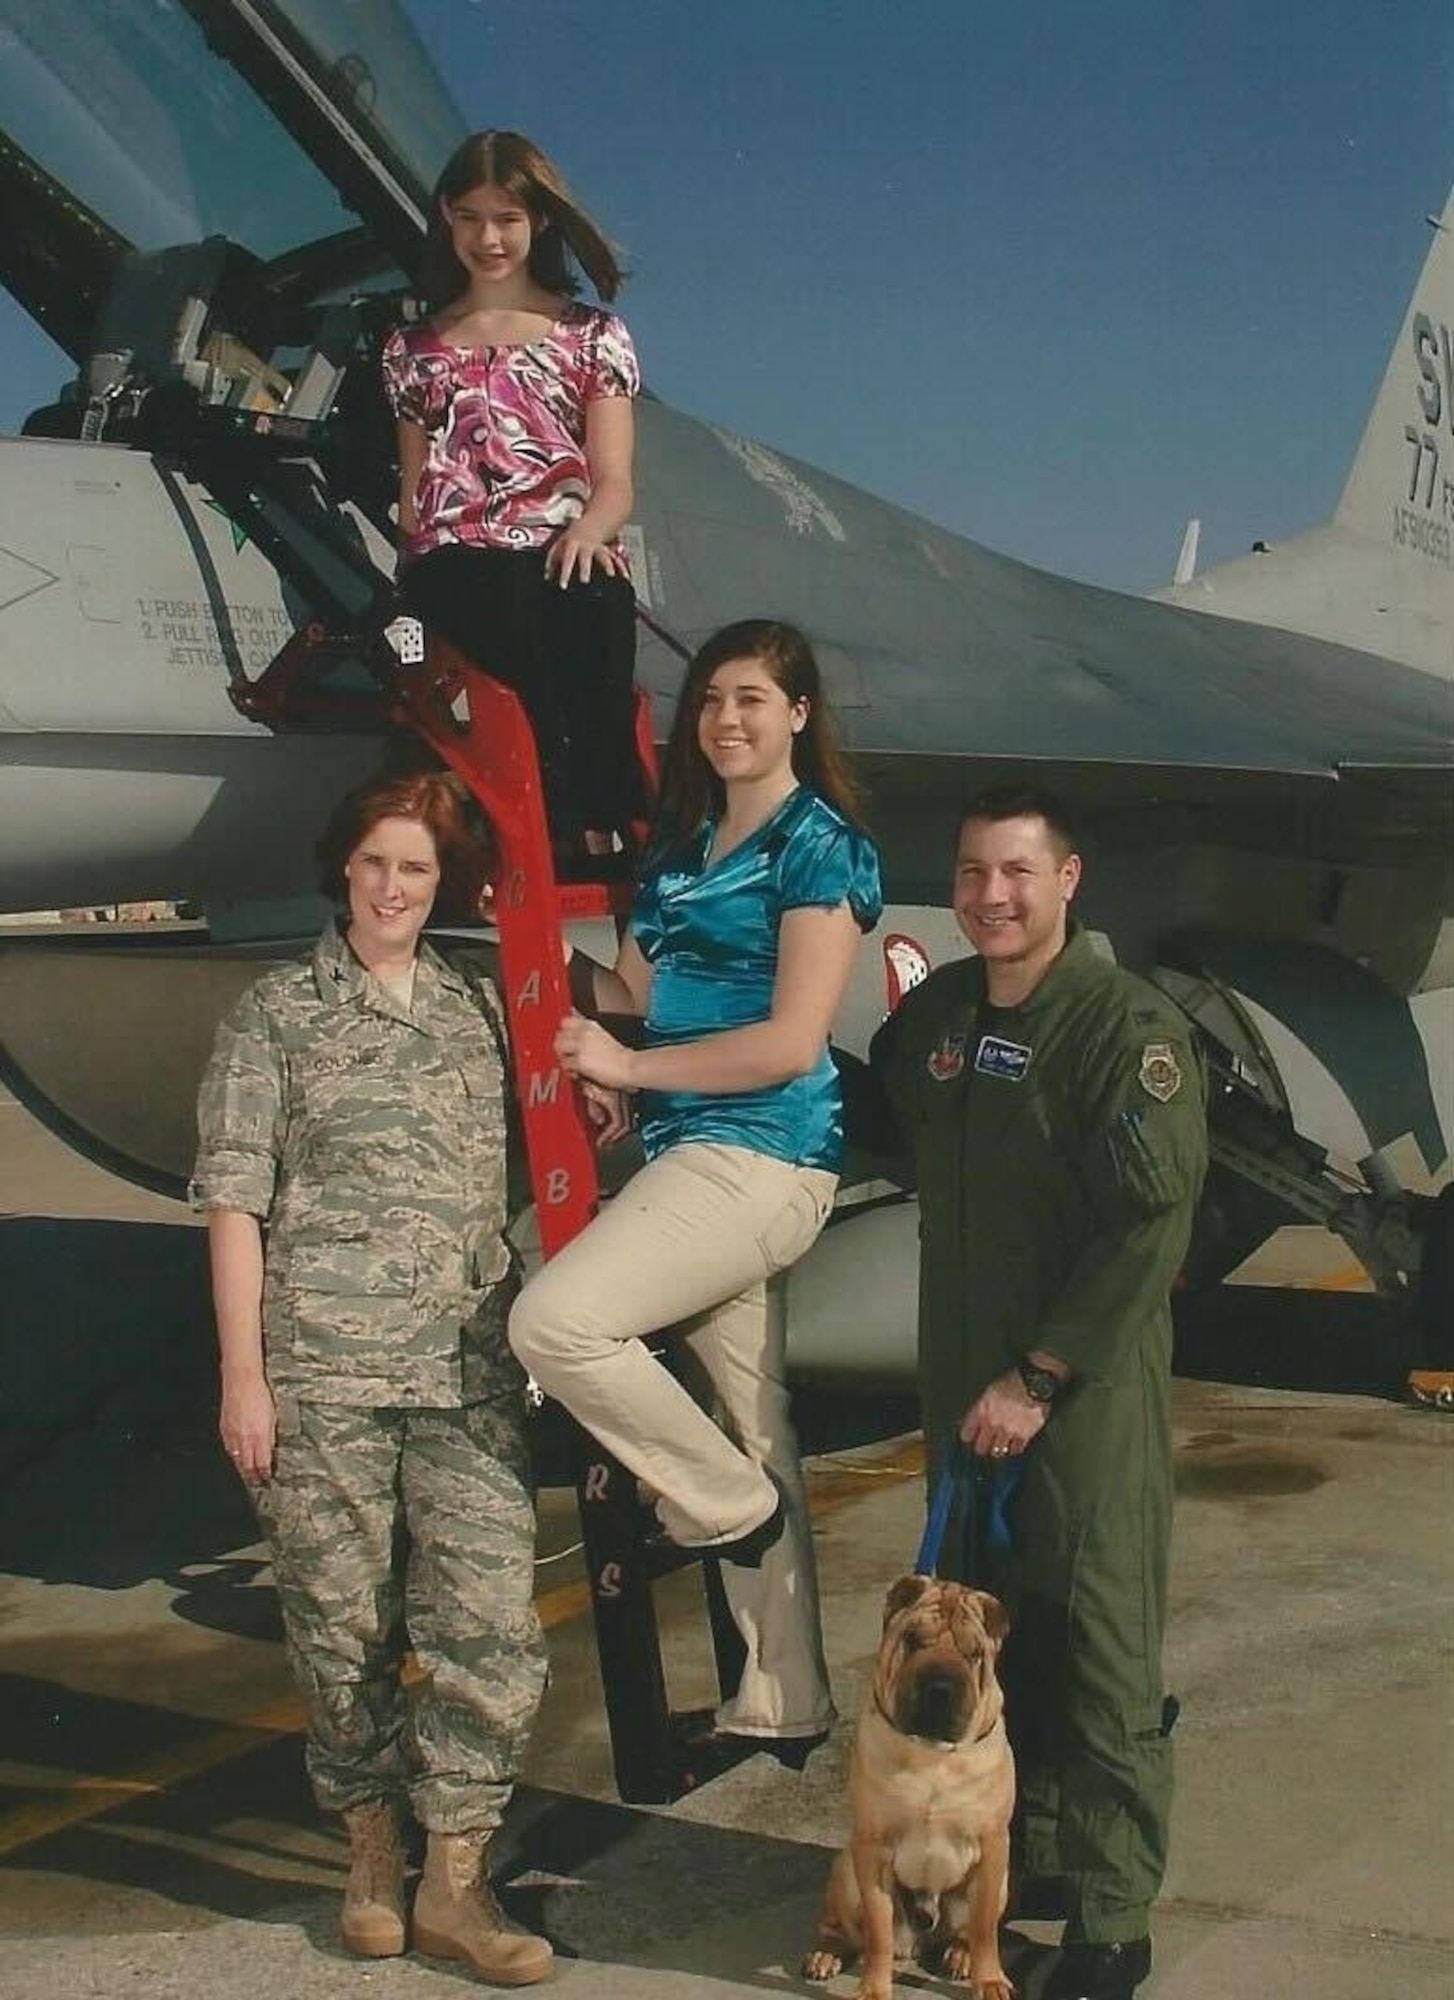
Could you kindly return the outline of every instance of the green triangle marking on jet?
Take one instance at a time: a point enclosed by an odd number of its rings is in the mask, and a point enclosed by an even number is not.
[[[246,529],[238,524],[223,505],[211,498],[204,498],[203,504],[226,520],[230,528],[235,552],[240,551],[248,542],[250,538]]]

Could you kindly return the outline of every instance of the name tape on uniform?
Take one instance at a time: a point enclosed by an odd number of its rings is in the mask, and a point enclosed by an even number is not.
[[[988,1034],[981,1038],[975,1057],[974,1067],[977,1072],[1008,1081],[1020,1082],[1026,1074],[1032,1057],[1032,1048]]]

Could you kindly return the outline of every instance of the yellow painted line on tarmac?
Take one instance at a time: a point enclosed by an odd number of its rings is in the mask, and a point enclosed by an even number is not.
[[[121,1804],[160,1793],[284,1737],[302,1733],[306,1721],[299,1699],[289,1695],[241,1720],[156,1753],[125,1770],[111,1775],[71,1774],[54,1780],[49,1796],[0,1814],[0,1858],[116,1809]],[[823,1519],[863,1496],[872,1479],[907,1479],[923,1470],[922,1444],[916,1439],[861,1470],[827,1460],[812,1463],[809,1481],[813,1518]],[[545,1629],[551,1630],[585,1615],[590,1609],[590,1587],[584,1577],[538,1594],[535,1607]]]
[[[128,1800],[154,1794],[302,1728],[304,1715],[296,1698],[288,1697],[261,1710],[246,1722],[221,1728],[157,1753],[125,1771],[99,1780],[79,1775],[63,1785],[56,1795],[0,1814],[0,1857],[103,1814]]]

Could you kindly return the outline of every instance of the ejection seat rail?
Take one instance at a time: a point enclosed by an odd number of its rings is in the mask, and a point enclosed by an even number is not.
[[[462,779],[488,818],[498,846],[492,903],[518,1100],[544,1256],[556,1254],[589,1222],[600,1200],[595,1151],[578,1094],[556,1061],[553,1039],[570,1003],[562,919],[625,915],[630,892],[626,883],[557,883],[532,730],[517,696],[446,641],[408,620],[383,633],[332,635],[317,625],[296,633],[257,679],[233,692],[241,712],[277,728],[392,726],[416,734]],[[695,1739],[669,1706],[652,1587],[655,1578],[693,1559],[649,1536],[635,1478],[574,1425],[577,1452],[577,1499],[617,1784],[623,1800],[667,1803],[745,1754],[699,1730]],[[714,1558],[701,1561],[718,1681],[725,1696],[739,1680],[744,1656]],[[637,752],[647,794],[656,791],[649,703],[637,692]]]

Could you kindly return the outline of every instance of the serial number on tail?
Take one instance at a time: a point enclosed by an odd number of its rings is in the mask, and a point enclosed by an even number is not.
[[[1409,506],[1395,503],[1393,510],[1392,539],[1397,546],[1409,548],[1447,567],[1454,568],[1454,538],[1448,525]]]

